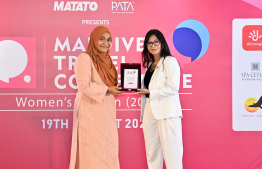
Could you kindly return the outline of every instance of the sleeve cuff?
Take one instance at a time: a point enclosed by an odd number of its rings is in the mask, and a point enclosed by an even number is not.
[[[108,86],[104,86],[104,88],[103,86],[99,93],[96,99],[97,102],[101,103],[103,100],[107,92],[108,88]]]

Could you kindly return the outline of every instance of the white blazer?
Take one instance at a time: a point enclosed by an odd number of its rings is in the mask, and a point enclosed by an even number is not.
[[[160,60],[152,76],[148,87],[150,92],[149,99],[150,97],[150,104],[154,117],[159,120],[171,117],[177,117],[181,116],[182,118],[182,112],[178,91],[179,91],[180,81],[180,67],[177,60],[172,56],[168,56],[164,59],[164,63],[163,60],[163,56]],[[142,94],[141,99],[141,116],[140,120],[142,123],[143,119],[144,110],[146,102],[146,96]],[[144,84],[144,80],[143,78],[142,84],[142,88],[145,88]]]

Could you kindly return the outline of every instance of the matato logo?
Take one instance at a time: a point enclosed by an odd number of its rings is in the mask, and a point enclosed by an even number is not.
[[[245,109],[249,112],[252,113],[256,112],[259,108],[262,108],[262,95],[259,100],[255,99],[257,98],[251,97],[247,99],[246,100],[244,104]]]
[[[36,38],[18,38],[20,37],[15,38],[0,38],[0,88],[35,88],[36,86]]]
[[[98,4],[96,2],[84,1],[55,1],[54,4],[54,11],[85,11],[89,10],[92,11],[96,11],[98,8]]]
[[[243,27],[242,34],[242,46],[244,50],[249,51],[258,51],[262,50],[262,25],[245,25],[247,26]]]
[[[179,62],[182,67],[187,63],[190,63],[196,60],[201,58],[206,52],[208,48],[210,40],[210,37],[209,32],[206,26],[202,23],[196,20],[186,20],[178,25],[175,29],[168,37],[167,42],[173,45],[170,45],[170,49],[172,54],[177,58]]]
[[[112,2],[112,13],[134,13],[134,9],[133,4],[135,2]]]

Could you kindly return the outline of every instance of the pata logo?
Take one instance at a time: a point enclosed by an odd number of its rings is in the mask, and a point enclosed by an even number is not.
[[[91,11],[96,11],[98,8],[98,4],[96,2],[84,1],[55,1],[54,4],[54,11],[87,11],[89,9]]]
[[[132,2],[112,2],[112,12],[115,13],[134,13],[134,8],[132,4]]]

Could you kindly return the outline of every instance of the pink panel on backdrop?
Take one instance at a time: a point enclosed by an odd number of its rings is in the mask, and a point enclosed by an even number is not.
[[[113,44],[110,54],[114,59],[119,72],[120,62],[126,62],[141,63],[141,48],[146,31],[156,28],[163,32],[167,39],[172,54],[181,64],[181,74],[180,95],[183,112],[182,120],[184,152],[184,169],[221,169],[262,168],[261,151],[258,147],[262,136],[257,132],[233,132],[232,127],[232,73],[232,20],[239,17],[244,18],[262,17],[261,2],[257,1],[222,0],[218,1],[202,0],[197,1],[193,0],[181,1],[135,0],[131,3],[134,9],[118,11],[112,7],[112,2],[105,0],[94,1],[98,4],[97,10],[91,11],[88,6],[86,11],[54,11],[54,0],[39,1],[25,0],[23,1],[4,1],[0,3],[0,23],[1,27],[0,40],[13,40],[21,44],[28,53],[29,60],[26,69],[18,76],[10,79],[10,85],[0,80],[0,132],[1,136],[0,145],[1,152],[0,157],[0,168],[9,169],[33,168],[38,169],[68,169],[70,152],[72,120],[72,108],[76,91],[73,68],[72,64],[77,56],[87,48],[89,34],[96,26],[101,25],[107,26],[111,30],[113,38]],[[147,169],[143,135],[140,121],[140,96],[128,93],[116,97],[119,140],[120,165],[122,169]],[[177,26],[184,21],[189,19],[198,20],[206,26],[210,34],[210,45],[203,57],[192,62],[190,57],[186,57],[177,52],[173,44],[172,33]],[[27,74],[31,77],[32,86],[23,79]],[[59,47],[55,50],[58,40],[65,47]],[[141,69],[143,74],[145,69]]]
[[[243,1],[248,3],[262,10],[262,1],[258,0],[243,0]]]

